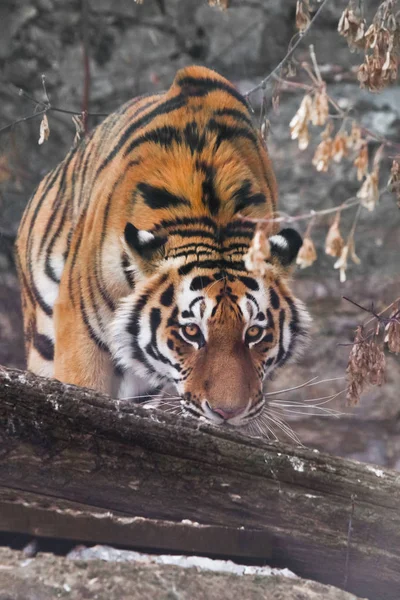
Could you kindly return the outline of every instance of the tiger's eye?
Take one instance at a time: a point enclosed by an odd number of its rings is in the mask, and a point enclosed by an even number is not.
[[[263,330],[260,327],[256,326],[251,326],[247,331],[246,333],[247,335],[250,339],[254,339],[260,336]]]
[[[264,334],[265,330],[261,327],[254,325],[247,329],[245,337],[245,341],[249,346],[249,344],[253,344],[259,342],[262,338]]]
[[[183,330],[186,335],[191,338],[193,338],[199,335],[200,333],[200,328],[195,324],[188,324],[183,327]]]

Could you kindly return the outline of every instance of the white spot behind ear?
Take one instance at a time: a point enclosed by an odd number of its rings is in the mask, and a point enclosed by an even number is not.
[[[155,239],[155,236],[151,233],[145,230],[139,230],[138,233],[138,239],[140,243],[144,245],[145,244]]]
[[[270,243],[275,245],[282,249],[286,249],[288,247],[288,243],[284,236],[278,234],[269,238]]]

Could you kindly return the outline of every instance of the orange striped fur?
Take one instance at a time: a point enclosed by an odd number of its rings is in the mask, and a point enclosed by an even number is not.
[[[151,387],[173,384],[188,411],[216,422],[243,423],[263,410],[263,381],[294,354],[306,331],[307,313],[288,288],[291,266],[302,240],[290,229],[271,237],[272,254],[265,277],[257,277],[246,271],[243,259],[253,236],[255,224],[241,217],[264,218],[275,213],[277,200],[276,182],[268,154],[252,123],[246,103],[231,83],[214,72],[201,67],[188,67],[178,72],[170,89],[165,93],[135,98],[113,113],[71,152],[41,183],[26,209],[18,233],[17,250],[22,296],[28,369],[40,374],[112,394],[148,392]]]

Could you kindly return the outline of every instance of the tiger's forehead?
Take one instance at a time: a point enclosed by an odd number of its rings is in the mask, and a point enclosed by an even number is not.
[[[249,275],[241,274],[234,276],[217,271],[213,272],[202,271],[185,277],[178,286],[177,303],[183,319],[197,318],[202,319],[217,318],[221,316],[221,312],[230,313],[234,319],[247,320],[253,318],[260,320],[265,320],[265,311],[270,302],[270,296],[264,281]]]

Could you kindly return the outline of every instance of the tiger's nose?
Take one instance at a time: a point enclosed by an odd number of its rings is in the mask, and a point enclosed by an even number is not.
[[[241,408],[233,409],[233,410],[218,408],[212,408],[213,412],[217,413],[219,415],[225,420],[227,420],[237,416],[244,412],[245,408],[246,407],[239,407]]]

